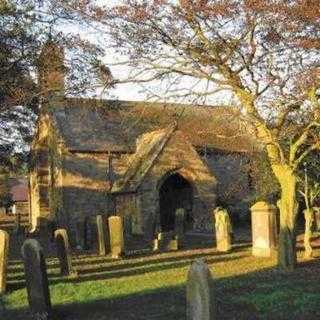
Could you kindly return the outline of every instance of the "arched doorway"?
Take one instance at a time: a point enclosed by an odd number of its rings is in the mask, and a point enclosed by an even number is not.
[[[159,190],[160,221],[161,231],[167,231],[174,230],[175,218],[175,213],[176,209],[180,208],[184,208],[186,212],[186,223],[190,222],[192,214],[193,191],[190,183],[178,173],[175,173],[166,178],[162,184]]]

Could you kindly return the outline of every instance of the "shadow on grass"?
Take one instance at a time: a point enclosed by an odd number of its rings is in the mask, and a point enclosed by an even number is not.
[[[85,302],[86,303],[76,303],[54,306],[54,315],[52,320],[103,320],[101,319],[123,320],[186,320],[185,314],[186,306],[185,289],[184,285],[155,290],[148,290],[132,295],[125,296],[113,299],[103,299]],[[238,304],[234,303],[233,305],[236,309],[229,310],[227,314],[235,316],[234,318],[218,317],[218,319],[241,319],[237,317],[238,312],[236,311],[239,308],[241,308],[244,319],[258,319],[251,317],[255,311],[251,306],[245,303]],[[28,310],[25,308],[23,309],[7,311],[2,320],[33,320]],[[219,299],[219,315],[224,314],[226,309],[230,308],[229,304],[225,304],[223,299]],[[211,296],[214,297],[214,283],[212,280],[211,287]]]
[[[236,260],[242,257],[232,257],[215,252],[213,253],[202,253],[189,255],[186,257],[183,256],[179,257],[171,257],[155,259],[148,261],[142,261],[130,263],[130,260],[124,260],[123,263],[119,264],[103,266],[96,266],[95,268],[83,269],[77,269],[78,275],[76,278],[60,277],[58,268],[55,271],[48,269],[48,276],[50,284],[71,282],[78,283],[86,281],[91,281],[107,279],[111,279],[131,276],[166,270],[186,267],[194,260],[202,257],[206,257],[206,261],[210,264],[216,262]],[[11,291],[20,289],[25,287],[24,274],[13,276],[8,276],[8,290]]]
[[[117,270],[121,269],[124,267],[128,268],[143,267],[150,265],[161,263],[179,262],[187,259],[188,261],[204,257],[221,257],[220,260],[229,259],[228,254],[214,251],[215,252],[207,252],[191,254],[186,255],[174,256],[170,257],[166,256],[157,255],[156,258],[152,258],[149,260],[141,260],[137,262],[130,262],[130,257],[129,259],[126,257],[121,264],[91,268],[86,268],[78,269],[80,274],[85,274],[93,272],[91,271],[100,272],[106,271]],[[235,249],[233,253],[240,251]],[[183,250],[178,252],[183,254]]]
[[[212,280],[210,285],[211,295],[218,299],[218,319],[233,319],[242,320],[265,319],[293,319],[306,319],[311,320],[320,318],[319,301],[320,284],[318,277],[320,270],[320,264],[319,259],[300,262],[297,269],[290,273],[284,273],[273,267],[260,269],[256,271],[231,277],[226,277]],[[120,320],[179,320],[185,319],[185,285],[180,285],[154,290],[147,290],[120,297],[94,300],[81,303],[74,303],[54,306],[55,320],[100,320],[105,319]],[[18,309],[0,313],[0,319],[7,320],[32,320],[27,309]],[[160,261],[155,265],[150,265],[143,269],[143,273],[172,268],[179,268],[189,265],[190,261],[182,261],[163,266]],[[119,273],[112,271],[108,274],[101,274],[104,278],[120,277],[142,273],[142,270],[118,269]],[[215,262],[236,260],[238,257],[217,256],[214,260],[210,255],[207,260],[208,264],[212,266]],[[96,280],[96,274],[87,279],[77,279],[76,281]],[[79,284],[79,290],[87,290],[88,288]],[[256,259],[257,264],[262,260]]]
[[[73,264],[77,270],[80,278],[73,279],[63,278],[57,279],[59,276],[59,263],[57,259],[53,260],[48,258],[47,265],[48,276],[52,283],[63,282],[86,281],[91,279],[89,274],[95,274],[99,279],[113,277],[122,276],[120,271],[122,270],[126,271],[131,268],[143,268],[147,266],[152,266],[150,270],[146,269],[143,272],[143,269],[132,270],[133,274],[148,273],[146,272],[157,271],[157,267],[153,266],[159,264],[159,269],[166,269],[161,264],[167,264],[171,262],[176,262],[176,265],[171,264],[167,266],[167,269],[181,267],[188,265],[192,260],[203,257],[212,257],[215,262],[226,260],[230,260],[229,254],[215,251],[211,252],[205,251],[201,253],[201,249],[196,253],[191,253],[187,250],[180,250],[176,252],[170,252],[154,255],[130,256],[120,260],[115,260],[110,257],[92,256],[86,257],[73,257]],[[9,290],[17,290],[24,286],[24,272],[23,265],[18,266],[20,267],[10,266],[9,265],[7,278]],[[236,253],[248,247],[248,244],[234,246],[232,253]],[[173,254],[178,254],[174,256],[168,256],[169,254]],[[127,276],[132,274],[123,274]],[[218,259],[214,257],[221,257]],[[141,260],[141,259],[146,258],[148,259]],[[19,272],[21,274],[15,274]]]

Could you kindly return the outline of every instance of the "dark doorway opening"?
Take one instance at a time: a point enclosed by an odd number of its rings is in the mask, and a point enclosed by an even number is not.
[[[175,213],[176,209],[180,208],[184,208],[186,213],[186,223],[190,222],[192,214],[193,191],[190,183],[179,174],[173,174],[168,177],[163,183],[160,188],[159,193],[160,215],[160,219],[161,231],[169,231],[174,230],[175,220]]]

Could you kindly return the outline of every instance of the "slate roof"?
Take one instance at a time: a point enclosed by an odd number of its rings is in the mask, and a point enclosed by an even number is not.
[[[51,109],[53,119],[67,149],[74,151],[93,152],[105,151],[124,152],[134,152],[136,147],[136,140],[141,134],[167,127],[172,123],[177,122],[178,127],[195,147],[201,148],[205,147],[230,152],[252,152],[255,148],[254,141],[244,125],[239,119],[234,109],[214,106],[200,106],[145,102],[138,102],[107,100],[68,98]]]

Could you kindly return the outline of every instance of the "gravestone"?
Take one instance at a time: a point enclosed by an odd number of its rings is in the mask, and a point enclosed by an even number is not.
[[[318,232],[320,231],[320,207],[313,207],[314,214],[315,226],[315,231]]]
[[[2,230],[0,230],[0,294],[4,294],[6,291],[7,270],[8,259],[9,247],[9,235],[6,231]]]
[[[124,255],[124,243],[123,224],[122,217],[116,216],[112,216],[108,218],[109,233],[110,241],[110,249],[112,258],[119,258],[123,253]]]
[[[215,229],[216,239],[217,251],[222,252],[227,252],[231,250],[231,239],[232,227],[229,215],[226,209],[220,208],[222,207],[217,207],[214,211]]]
[[[203,259],[198,259],[193,262],[189,270],[187,278],[186,293],[186,320],[214,320],[216,311],[215,301],[213,301],[213,296],[211,299],[210,292],[210,286],[211,274],[209,269],[207,265]]]
[[[183,208],[178,208],[175,212],[175,234],[178,240],[178,245],[179,247],[183,246],[184,242],[184,231],[185,213],[185,209]]]
[[[258,202],[251,207],[252,238],[253,247],[252,248],[252,254],[255,256],[266,257],[270,257],[275,251],[277,243],[277,219],[276,221],[277,208],[273,205],[262,201]]]
[[[60,266],[60,271],[61,275],[65,276],[76,275],[76,273],[72,266],[72,260],[71,258],[69,242],[67,233],[65,229],[58,229],[54,232],[55,242],[56,242],[57,256],[59,260]]]
[[[50,294],[48,284],[46,265],[45,260],[42,249],[38,241],[34,239],[27,239],[24,243],[21,250],[24,263],[24,267],[25,275],[29,306],[34,319],[40,319],[47,320],[51,319],[52,313],[51,307]]]
[[[158,236],[153,240],[152,245],[152,251],[156,252],[160,250],[159,247],[159,241]]]
[[[106,255],[107,254],[107,250],[106,239],[107,241],[106,232],[106,228],[103,217],[102,215],[97,215],[96,220],[97,230],[98,254],[102,256]]]
[[[153,242],[153,251],[159,251],[163,252],[168,251],[174,251],[178,250],[179,244],[179,240],[174,231],[169,231],[165,232],[159,232]]]

